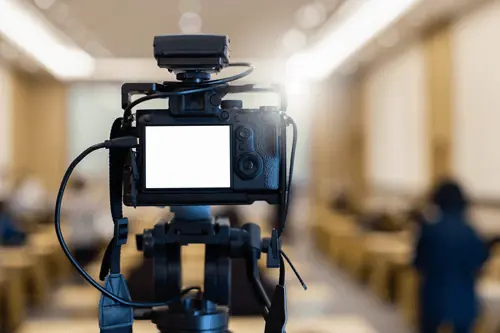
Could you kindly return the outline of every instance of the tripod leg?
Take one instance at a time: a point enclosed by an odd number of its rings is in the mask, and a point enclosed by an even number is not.
[[[268,314],[271,303],[263,286],[261,281],[256,257],[252,255],[252,259],[247,257],[247,274],[250,281],[255,294],[258,300],[264,308],[264,318],[266,318]]]

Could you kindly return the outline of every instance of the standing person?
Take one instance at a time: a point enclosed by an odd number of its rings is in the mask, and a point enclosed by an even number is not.
[[[455,333],[472,333],[479,311],[479,303],[475,288],[476,281],[479,273],[488,256],[488,245],[482,241],[468,222],[467,213],[468,203],[459,185],[455,181],[445,180],[438,184],[431,198],[433,211],[425,217],[425,221],[420,222],[421,230],[416,249],[414,264],[422,278],[420,292],[420,333],[433,333],[438,332],[439,327],[444,324],[452,325]]]

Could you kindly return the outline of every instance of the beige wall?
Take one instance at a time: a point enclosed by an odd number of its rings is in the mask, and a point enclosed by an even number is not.
[[[452,50],[454,59],[453,72],[453,101],[455,114],[454,125],[456,136],[453,147],[453,170],[465,183],[471,195],[484,198],[500,198],[500,85],[500,0],[490,2],[467,15],[454,25],[451,32],[452,38]]]
[[[350,148],[349,136],[351,131],[349,124],[352,114],[351,109],[350,88],[351,83],[343,77],[332,77],[311,88],[310,106],[308,107],[310,120],[309,143],[310,155],[309,160],[310,166],[309,171],[312,196],[317,203],[328,203],[332,198],[333,192],[342,187],[352,187],[352,181],[349,166],[348,152]],[[299,129],[299,141],[301,136]]]
[[[40,178],[49,191],[53,192],[57,190],[63,174],[67,166],[66,151],[66,89],[64,85],[49,77],[35,77],[17,72],[13,76],[13,167],[18,177],[27,172],[32,173]]]
[[[7,174],[11,168],[12,152],[12,128],[11,124],[12,110],[12,80],[10,70],[0,62],[0,174]]]
[[[364,92],[366,158],[365,171],[368,184],[372,191],[382,188],[396,189],[409,193],[419,193],[427,187],[429,178],[429,159],[427,146],[426,81],[426,68],[424,48],[419,41],[402,52],[390,58],[384,63],[366,75]]]

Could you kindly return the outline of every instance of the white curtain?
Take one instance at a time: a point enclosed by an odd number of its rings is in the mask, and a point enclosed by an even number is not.
[[[454,57],[453,68],[453,102],[455,110],[454,171],[465,185],[472,196],[500,198],[500,48],[500,1],[492,1],[464,18],[455,25],[453,33],[453,53]]]
[[[365,91],[365,105],[367,113],[366,121],[367,137],[367,165],[366,174],[370,185],[375,188],[383,187],[393,190],[402,190],[409,193],[417,193],[425,189],[428,183],[429,175],[428,151],[427,146],[425,60],[421,45],[417,44],[402,54],[384,64],[369,75]]]

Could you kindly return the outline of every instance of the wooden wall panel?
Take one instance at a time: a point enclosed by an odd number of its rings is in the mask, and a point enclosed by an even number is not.
[[[347,148],[345,158],[348,162],[346,168],[350,186],[350,190],[355,201],[360,203],[367,197],[366,162],[366,123],[365,102],[364,97],[365,83],[359,78],[350,83],[350,99],[349,130],[347,137]]]
[[[450,27],[447,23],[435,27],[426,34],[424,41],[426,57],[427,71],[428,111],[430,144],[430,148],[431,177],[433,181],[445,176],[449,176],[452,170],[453,113],[452,96],[452,66],[451,33]]]
[[[66,150],[66,89],[65,85],[49,77],[35,77],[20,73],[15,73],[14,77],[13,98],[13,169],[15,177],[20,177],[28,173],[36,175],[44,184],[49,191],[53,193],[57,190],[63,174],[67,166]]]

